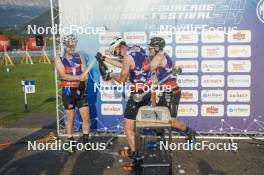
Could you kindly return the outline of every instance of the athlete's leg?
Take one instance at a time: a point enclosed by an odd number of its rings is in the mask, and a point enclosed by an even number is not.
[[[67,136],[68,138],[72,138],[73,136],[73,126],[74,114],[74,110],[72,109],[68,109],[64,111],[66,111],[66,130]]]
[[[90,125],[89,113],[89,109],[88,106],[84,106],[80,108],[79,109],[81,116],[82,120],[82,124],[83,134],[87,134],[89,133]]]
[[[135,125],[135,120],[133,120],[125,118],[124,121],[124,131],[127,137],[127,141],[130,148],[133,153],[135,150],[135,127],[134,129]]]

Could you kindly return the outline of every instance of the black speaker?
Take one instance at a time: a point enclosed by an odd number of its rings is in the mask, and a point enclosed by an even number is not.
[[[35,36],[36,42],[36,46],[44,46],[44,42],[43,37],[44,36],[38,35]]]

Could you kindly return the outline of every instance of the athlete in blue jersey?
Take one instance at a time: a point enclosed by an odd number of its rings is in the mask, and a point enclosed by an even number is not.
[[[171,115],[171,121],[172,127],[176,128],[184,132],[187,136],[189,141],[194,142],[195,140],[195,131],[188,127],[184,123],[177,120],[176,120],[179,102],[180,102],[181,93],[181,89],[180,88],[177,84],[175,77],[172,77],[168,79],[162,84],[169,85],[175,88],[169,92],[164,92],[160,98],[159,103],[156,105],[161,106],[166,106],[169,108]],[[149,46],[149,54],[151,59],[151,63],[150,70],[155,74],[156,74],[158,81],[160,81],[172,73],[172,70],[174,66],[174,64],[172,60],[167,53],[163,51],[163,50],[165,46],[165,41],[163,38],[159,37],[154,37],[150,39]]]
[[[116,38],[110,45],[111,55],[122,57],[123,63],[120,63],[109,58],[104,58],[104,61],[119,67],[122,69],[120,76],[112,76],[111,79],[116,81],[120,83],[125,83],[128,79],[131,83],[131,88],[132,93],[127,102],[125,111],[124,116],[124,131],[127,137],[127,139],[130,149],[128,150],[123,150],[119,153],[124,157],[132,157],[135,153],[135,145],[134,141],[135,133],[134,123],[139,109],[142,106],[148,105],[150,100],[149,98],[145,98],[142,102],[135,102],[133,99],[133,93],[143,93],[143,88],[148,86],[149,73],[150,61],[144,49],[140,47],[135,45],[129,48],[126,43],[122,38]]]
[[[61,79],[62,91],[62,98],[64,107],[66,114],[66,134],[67,132],[69,142],[75,140],[73,139],[74,111],[75,107],[79,108],[82,120],[83,140],[84,144],[88,142],[89,125],[89,111],[86,93],[81,95],[79,89],[80,81],[85,81],[88,79],[88,75],[83,73],[85,69],[85,59],[79,54],[74,51],[77,45],[77,38],[73,35],[66,35],[63,40],[64,50],[64,55],[55,59],[55,65]],[[74,147],[70,147],[68,151],[72,152],[74,151]]]

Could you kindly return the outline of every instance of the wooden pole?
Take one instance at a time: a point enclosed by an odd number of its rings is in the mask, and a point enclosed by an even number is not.
[[[5,44],[4,46],[4,56],[2,57],[1,66],[8,66],[9,65],[14,66],[14,65],[8,53]]]

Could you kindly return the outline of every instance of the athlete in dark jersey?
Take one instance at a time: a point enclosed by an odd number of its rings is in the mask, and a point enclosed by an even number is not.
[[[82,120],[83,140],[84,144],[88,142],[89,125],[89,110],[87,101],[86,94],[80,94],[79,87],[80,81],[85,81],[89,78],[87,74],[83,74],[85,67],[85,61],[82,56],[77,53],[75,53],[75,49],[77,44],[77,40],[75,36],[71,35],[66,35],[63,40],[64,50],[64,55],[55,59],[55,65],[61,79],[62,91],[62,95],[63,103],[66,115],[66,134],[67,132],[69,142],[73,140],[73,131],[74,111],[75,107],[79,108]],[[69,152],[73,152],[75,147],[69,147]]]
[[[149,103],[149,99],[146,98],[144,101],[138,103],[134,101],[132,97],[134,93],[142,93],[143,87],[147,85],[149,73],[150,61],[144,49],[136,45],[131,47],[128,47],[125,42],[122,38],[117,38],[110,44],[110,48],[112,55],[122,57],[123,60],[122,64],[114,62],[114,61],[106,57],[105,61],[116,66],[120,67],[122,71],[121,72],[120,76],[112,76],[111,79],[116,81],[120,83],[125,83],[128,79],[131,84],[131,90],[132,92],[127,102],[126,107],[124,114],[124,131],[127,137],[127,139],[130,149],[127,151],[124,150],[119,153],[124,157],[130,156],[131,158],[134,154],[135,150],[134,136],[135,138],[135,131],[134,124],[136,117],[138,111],[141,106],[145,106]]]
[[[170,85],[172,89],[170,92],[163,92],[161,96],[157,105],[160,106],[166,106],[169,108],[171,115],[172,119],[171,120],[172,127],[176,128],[182,131],[187,136],[189,141],[194,142],[195,140],[195,131],[188,127],[182,122],[176,120],[179,102],[180,102],[181,92],[181,88],[177,85],[176,78],[172,77],[168,79],[162,84],[166,85]],[[167,53],[166,54],[163,50],[165,46],[165,41],[163,38],[159,37],[154,37],[150,39],[149,47],[149,51],[151,60],[151,64],[150,69],[157,77],[158,81],[160,81],[172,73],[172,70],[174,66],[174,64],[172,60]]]

